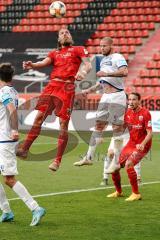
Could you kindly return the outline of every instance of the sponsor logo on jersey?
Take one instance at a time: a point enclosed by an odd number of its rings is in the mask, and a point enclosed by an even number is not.
[[[141,129],[142,127],[142,125],[138,124],[136,125],[132,125],[132,128],[137,129]]]

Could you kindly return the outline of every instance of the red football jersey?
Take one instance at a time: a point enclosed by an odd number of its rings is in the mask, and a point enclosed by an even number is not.
[[[69,47],[65,47],[59,50],[55,50],[51,51],[48,55],[49,58],[51,58],[53,65],[53,69],[50,75],[51,82],[53,78],[59,78],[63,80],[65,80],[69,79],[74,81],[75,80],[75,76],[77,73],[81,63],[82,62],[81,59],[88,56],[88,52],[87,51],[84,47],[80,46],[67,46]]]
[[[147,109],[142,107],[136,112],[132,110],[133,109],[128,108],[125,114],[125,119],[124,119],[127,126],[129,130],[130,136],[130,141],[135,144],[139,144],[143,141],[147,134],[147,129],[152,130],[151,121],[151,115]],[[151,139],[146,145],[146,147],[149,147],[151,144]]]

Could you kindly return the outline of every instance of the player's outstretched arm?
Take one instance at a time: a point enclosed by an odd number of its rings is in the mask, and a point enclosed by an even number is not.
[[[101,86],[99,82],[98,81],[95,85],[87,89],[82,90],[82,94],[86,95],[87,94],[95,92],[101,88]]]
[[[47,57],[41,61],[39,61],[35,63],[34,63],[31,61],[23,61],[23,69],[27,70],[32,69],[36,69],[44,67],[50,65],[52,61],[51,62],[51,58]]]
[[[82,58],[82,65],[77,73],[75,77],[76,80],[79,81],[83,80],[90,71],[92,68],[92,66],[89,58],[85,57],[86,58]]]
[[[124,67],[120,67],[117,71],[113,72],[108,72],[100,71],[96,73],[97,77],[126,77],[128,74],[128,70],[126,66]]]

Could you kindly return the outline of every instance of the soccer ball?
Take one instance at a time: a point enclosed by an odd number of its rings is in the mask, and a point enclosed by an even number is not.
[[[52,3],[49,8],[49,13],[53,16],[57,18],[61,18],[65,15],[66,11],[66,7],[64,3],[60,1],[56,1],[52,2]]]

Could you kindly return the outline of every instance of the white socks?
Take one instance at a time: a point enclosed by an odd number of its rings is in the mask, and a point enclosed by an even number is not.
[[[86,156],[88,161],[89,160],[93,160],[97,145],[99,145],[102,141],[102,139],[103,131],[94,131],[91,136],[89,144],[89,146]]]
[[[5,191],[2,184],[0,184],[0,206],[1,210],[5,213],[7,213],[11,211],[9,203],[6,196]]]
[[[18,181],[17,181],[15,185],[14,185],[12,189],[14,190],[14,191],[26,205],[31,211],[32,211],[39,207],[38,203],[37,203],[29,193],[22,183]]]
[[[134,167],[135,170],[137,175],[137,178],[141,178],[141,163],[139,163],[141,162],[137,163]]]
[[[120,137],[114,137],[114,156],[112,162],[112,163],[116,165],[119,164],[119,159],[120,153],[122,149],[123,145],[123,139]]]
[[[108,175],[110,174],[107,174],[105,170],[108,169],[109,166],[112,160],[113,159],[108,156],[106,156],[104,160],[104,168],[103,175],[103,179],[108,179]]]

